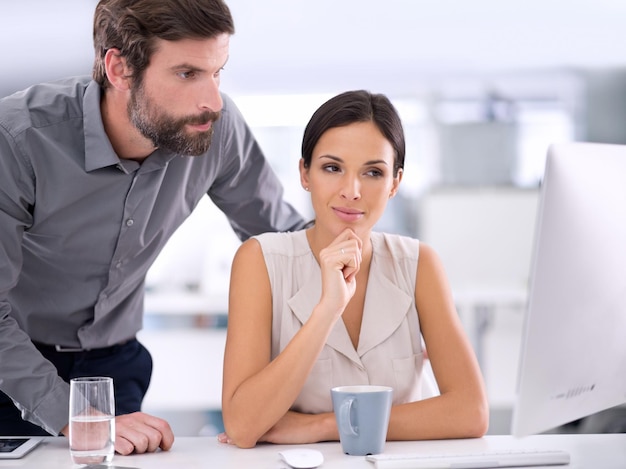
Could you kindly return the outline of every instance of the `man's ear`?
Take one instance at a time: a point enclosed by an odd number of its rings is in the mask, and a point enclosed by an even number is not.
[[[112,48],[106,51],[104,62],[106,74],[109,81],[113,87],[121,91],[128,91],[131,87],[131,71],[127,64],[126,60],[120,53],[119,49]]]

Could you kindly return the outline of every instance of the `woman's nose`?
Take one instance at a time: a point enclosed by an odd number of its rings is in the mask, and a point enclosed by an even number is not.
[[[360,183],[357,177],[345,177],[343,186],[341,192],[341,196],[349,200],[358,200],[360,197]]]

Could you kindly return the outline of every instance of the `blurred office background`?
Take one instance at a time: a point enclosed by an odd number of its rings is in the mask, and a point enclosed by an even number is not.
[[[389,95],[403,118],[407,140],[407,159],[402,187],[380,224],[380,229],[416,236],[436,247],[447,267],[460,314],[475,347],[487,383],[492,411],[491,433],[507,433],[515,391],[516,371],[532,248],[537,197],[548,144],[570,140],[626,144],[626,31],[623,26],[626,3],[620,0],[476,0],[469,2],[446,0],[314,0],[229,0],[238,32],[231,38],[231,56],[222,77],[222,87],[240,106],[285,187],[286,198],[306,216],[312,215],[307,196],[300,186],[297,172],[301,134],[310,114],[326,99],[343,90],[363,88]],[[141,337],[155,358],[154,378],[145,403],[145,410],[170,419],[178,435],[212,434],[220,430],[221,371],[227,312],[227,291],[231,257],[239,243],[222,214],[206,199],[172,239],[148,275],[145,326]],[[0,97],[40,81],[90,73],[92,60],[91,24],[96,0],[5,0],[0,3]]]

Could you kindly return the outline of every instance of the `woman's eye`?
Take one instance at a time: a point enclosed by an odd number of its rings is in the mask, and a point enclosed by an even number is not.
[[[381,170],[377,169],[371,169],[367,171],[366,174],[373,177],[379,177],[383,176],[383,172]]]
[[[323,167],[324,170],[330,172],[336,172],[340,170],[340,168],[336,165],[327,165]]]

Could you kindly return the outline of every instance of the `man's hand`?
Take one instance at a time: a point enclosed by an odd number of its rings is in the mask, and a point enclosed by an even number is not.
[[[137,453],[154,452],[159,448],[165,451],[169,450],[172,446],[174,441],[174,435],[169,425],[165,420],[140,412],[118,416],[115,420],[116,433],[115,444],[115,449],[117,453],[124,455],[128,455],[134,452]],[[64,435],[69,438],[69,425],[66,425],[61,432]]]
[[[140,412],[118,416],[115,420],[116,435],[115,442],[115,448],[116,452],[122,455],[127,455],[133,453],[155,452],[159,448],[165,451],[169,450],[172,446],[174,441],[174,436],[169,424],[165,420]]]

